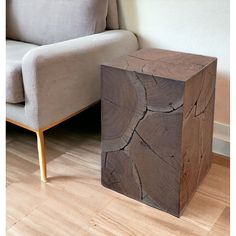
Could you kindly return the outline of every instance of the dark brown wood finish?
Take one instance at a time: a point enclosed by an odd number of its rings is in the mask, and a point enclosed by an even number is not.
[[[215,88],[217,58],[156,49],[142,49],[127,56],[119,58],[108,64],[102,66],[102,184],[106,187],[179,217],[183,209],[190,200],[196,189],[207,173],[211,165]]]

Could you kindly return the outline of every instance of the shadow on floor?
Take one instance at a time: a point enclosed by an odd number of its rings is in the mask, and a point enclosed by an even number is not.
[[[100,136],[101,130],[101,104],[99,103],[92,107],[71,118],[56,126],[46,131],[46,135],[49,135],[53,133],[55,134],[59,130],[63,129],[67,130],[71,132],[75,132],[85,133],[91,135],[95,135]],[[7,122],[6,123],[6,137],[21,133],[24,135],[31,136],[35,136],[33,132],[27,130]]]

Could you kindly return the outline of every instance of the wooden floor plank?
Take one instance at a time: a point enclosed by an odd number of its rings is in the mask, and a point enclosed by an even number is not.
[[[39,169],[39,166],[33,163],[19,157],[19,156],[7,151],[6,155],[7,155],[6,163],[7,179],[7,185],[12,184],[10,183],[18,182],[27,177],[38,169]]]
[[[185,210],[182,217],[187,221],[188,221],[208,231],[211,229],[216,221],[225,209],[225,204],[222,203],[214,199],[204,195],[202,193],[196,192],[193,198],[186,209]]]
[[[228,207],[226,207],[214,225],[211,230],[208,236],[229,236],[230,234],[230,208]]]
[[[7,199],[6,203],[7,205],[6,216],[9,221],[7,219],[7,228],[9,228],[13,225],[19,222],[24,218],[28,216],[33,210],[41,205],[45,201],[46,201],[51,194],[56,191],[59,195],[61,193],[53,185],[53,187],[49,184],[45,184],[40,182],[38,176],[28,175],[28,178],[23,179],[21,182],[13,183],[7,187],[6,193],[7,195]]]
[[[175,217],[156,209],[151,208],[136,201],[127,198],[123,196],[111,202],[97,217],[92,220],[94,231],[92,232],[109,232],[108,236],[109,235],[155,235],[159,236],[168,235],[174,236],[175,235],[193,235],[193,236],[206,234],[206,230],[192,223],[187,221],[181,217],[180,219]]]
[[[216,164],[213,163],[211,168],[207,176],[199,187],[197,191],[202,193],[212,198],[213,199],[218,200],[229,206],[230,202],[230,172],[228,167],[223,166]]]

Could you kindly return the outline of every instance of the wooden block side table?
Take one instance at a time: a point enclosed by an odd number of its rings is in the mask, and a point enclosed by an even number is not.
[[[129,55],[117,59],[108,64],[102,66],[102,184],[106,187],[149,205],[167,212],[179,217],[184,208],[207,173],[211,165],[215,90],[217,58],[170,51],[158,49],[143,49]]]

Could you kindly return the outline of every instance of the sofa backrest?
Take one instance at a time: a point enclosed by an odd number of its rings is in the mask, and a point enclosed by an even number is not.
[[[50,44],[102,32],[107,28],[111,29],[115,29],[119,28],[116,0],[6,0],[6,7],[7,11],[6,14],[7,18],[6,33],[8,38],[35,44],[39,45]]]
[[[118,11],[117,0],[108,0],[108,6],[107,23],[107,29],[119,29],[119,24]]]

